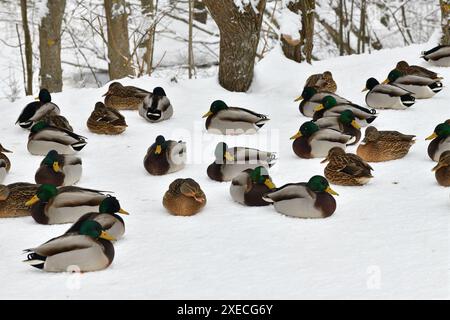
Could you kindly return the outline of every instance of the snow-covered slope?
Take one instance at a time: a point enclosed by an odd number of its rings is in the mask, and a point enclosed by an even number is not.
[[[449,298],[449,190],[438,186],[431,171],[434,164],[427,156],[425,137],[431,134],[436,124],[450,117],[450,89],[446,88],[433,99],[418,101],[414,107],[404,111],[382,111],[374,124],[380,129],[393,129],[417,136],[417,142],[405,159],[373,165],[375,178],[369,185],[362,187],[333,187],[339,194],[337,212],[328,219],[311,221],[289,218],[276,213],[272,207],[249,208],[233,203],[229,194],[229,183],[212,182],[206,175],[206,167],[213,159],[214,145],[223,139],[231,145],[245,145],[279,152],[279,161],[270,173],[277,185],[308,180],[312,175],[324,173],[320,159],[302,161],[293,154],[289,138],[306,119],[299,114],[297,104],[293,102],[308,74],[331,69],[338,83],[338,92],[357,103],[364,104],[364,94],[360,92],[369,76],[382,80],[399,59],[422,64],[417,56],[428,46],[418,45],[406,48],[381,51],[371,55],[351,56],[318,62],[313,65],[299,64],[284,59],[278,50],[273,51],[256,66],[254,85],[248,93],[230,93],[221,88],[215,78],[171,82],[152,78],[141,78],[122,82],[151,89],[158,85],[164,87],[175,109],[173,120],[150,125],[135,112],[124,112],[130,128],[122,135],[117,137],[99,136],[88,132],[85,123],[96,102],[107,88],[71,90],[53,96],[78,133],[89,137],[89,143],[80,154],[84,163],[84,173],[79,185],[113,191],[130,215],[126,220],[126,237],[115,245],[116,257],[111,267],[104,271],[84,274],[47,274],[23,264],[21,250],[35,246],[63,232],[68,226],[44,226],[36,224],[31,217],[0,220],[1,283],[0,298],[337,298]],[[201,117],[214,99],[223,99],[231,105],[243,106],[270,115],[271,121],[255,136],[229,137],[215,136],[205,133]],[[27,132],[13,125],[22,107],[32,99],[28,96],[13,103],[3,100],[0,115],[1,144],[12,151],[12,170],[5,182],[32,181],[41,157],[32,156],[26,151]],[[189,163],[183,171],[162,177],[149,176],[141,165],[146,150],[159,133],[169,138],[186,140],[188,145]],[[196,216],[185,218],[170,216],[162,206],[162,197],[171,181],[179,177],[191,177],[200,183],[208,198],[207,207]],[[435,69],[449,80],[450,69]]]

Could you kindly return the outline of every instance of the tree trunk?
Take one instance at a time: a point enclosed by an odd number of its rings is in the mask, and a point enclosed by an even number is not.
[[[33,95],[33,70],[32,66],[33,60],[33,55],[31,39],[30,32],[28,24],[27,11],[27,0],[21,0],[21,10],[22,24],[24,33],[25,43],[25,48],[26,70],[26,85],[25,89],[26,95]]]
[[[291,35],[281,34],[281,46],[284,54],[287,58],[300,63],[303,59],[301,49],[301,43],[300,39],[292,39]],[[293,12],[299,15],[301,8],[300,4],[301,0],[292,1],[287,4],[288,9]],[[301,30],[299,30],[299,37],[301,37]]]
[[[262,21],[266,0],[258,0],[255,11],[251,5],[246,5],[242,12],[236,6],[233,0],[204,0],[204,1],[220,31],[220,48],[219,71],[219,82],[226,90],[243,92],[247,91],[252,83],[256,53],[259,40]]]
[[[207,20],[207,12],[206,7],[203,1],[201,0],[195,0],[194,3],[194,9],[193,18],[194,20],[203,24],[206,24]]]
[[[108,44],[109,74],[111,80],[125,77],[133,75],[133,69],[131,65],[131,59],[128,35],[128,25],[127,18],[128,18],[126,2],[125,0],[104,0],[105,11],[107,24]]]
[[[311,63],[312,59],[313,44],[314,30],[314,24],[315,18],[314,20],[315,6],[315,0],[302,0],[301,3],[302,23],[301,40],[301,44],[303,47],[303,53],[308,63]]]
[[[153,0],[141,0],[142,14],[146,16],[147,18],[151,20],[151,24],[149,27],[145,40],[143,41],[143,45],[145,48],[145,52],[142,58],[143,58],[144,62],[147,67],[145,72],[149,75],[151,75],[152,71],[154,44],[155,28],[156,30],[155,19],[154,20],[157,3],[156,2],[156,7]]]
[[[442,35],[441,40],[441,45],[450,45],[450,1],[448,0],[440,0],[441,14]]]
[[[188,69],[189,79],[191,79],[193,74],[194,67],[193,46],[193,18],[194,0],[188,0],[189,4],[189,20],[188,41]]]
[[[39,32],[40,68],[40,80],[41,88],[45,88],[51,92],[58,92],[62,91],[62,79],[61,56],[61,27],[66,1],[64,0],[53,0],[47,2],[48,12],[46,16],[42,18],[39,28]]]
[[[340,56],[343,56],[344,54],[344,15],[343,11],[344,9],[344,5],[343,0],[340,0],[339,3],[339,42],[340,40],[339,48]]]

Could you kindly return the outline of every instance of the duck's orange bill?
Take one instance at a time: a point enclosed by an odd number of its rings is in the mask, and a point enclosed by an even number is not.
[[[114,241],[117,240],[105,231],[102,231],[99,237],[99,238],[111,241]]]

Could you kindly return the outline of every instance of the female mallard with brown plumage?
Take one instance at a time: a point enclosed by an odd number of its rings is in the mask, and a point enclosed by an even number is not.
[[[446,122],[439,124],[434,130],[433,134],[426,138],[426,140],[432,140],[428,147],[428,154],[431,159],[435,161],[439,161],[440,155],[444,152],[450,150],[450,118]]]
[[[444,151],[440,156],[438,164],[431,170],[435,172],[435,177],[437,181],[441,186],[450,187],[450,151]]]
[[[78,157],[59,154],[55,150],[51,150],[42,161],[35,175],[35,180],[37,184],[52,184],[56,186],[63,186],[72,185],[78,182],[81,177],[82,171],[82,160]]]
[[[325,71],[324,73],[316,74],[311,75],[306,81],[304,88],[305,87],[312,87],[318,90],[319,91],[326,91],[334,93],[337,91],[337,85],[330,71]]]
[[[337,130],[325,128],[321,129],[317,124],[312,121],[309,121],[302,124],[299,130],[295,135],[290,138],[294,140],[292,146],[293,151],[298,157],[306,159],[315,158],[322,158],[327,156],[330,149],[334,147],[340,147],[344,149],[351,139],[352,137]]]
[[[7,185],[0,185],[0,218],[6,218],[28,216],[31,214],[30,208],[24,204],[25,202],[36,193],[39,186],[35,184],[25,183],[20,182]]]
[[[411,147],[415,142],[415,135],[406,135],[396,131],[379,131],[374,127],[368,127],[365,133],[365,137],[357,149],[357,155],[361,157],[364,160],[370,162],[380,162],[393,160],[403,158],[409,151]]]
[[[177,179],[169,185],[169,190],[165,194],[163,198],[163,205],[171,214],[179,216],[191,216],[203,209],[207,202],[206,197],[199,184],[194,180],[190,178],[185,179]]]
[[[122,133],[126,130],[127,126],[124,116],[120,112],[113,108],[106,107],[102,102],[96,102],[95,107],[87,121],[87,126],[90,131],[97,134],[117,135]]]
[[[109,85],[108,91],[102,96],[105,96],[104,102],[107,107],[113,108],[119,110],[138,110],[140,106],[142,106],[148,98],[151,93],[143,89],[132,86],[124,86],[118,82],[114,82]]]
[[[11,167],[11,163],[9,159],[4,153],[11,153],[13,152],[6,149],[0,144],[0,183],[1,183],[9,172]]]
[[[247,169],[240,174],[233,178],[230,188],[230,194],[234,201],[247,206],[266,206],[271,204],[264,200],[263,196],[275,188],[276,188],[271,179],[266,168],[261,166],[254,169]]]
[[[373,178],[371,172],[373,169],[370,165],[358,156],[351,153],[346,153],[342,148],[336,147],[330,150],[326,158],[321,163],[329,162],[325,168],[324,173],[329,182],[337,185],[350,186],[360,186],[368,183],[371,178]]]
[[[406,61],[402,60],[397,63],[396,68],[398,70],[403,74],[406,75],[412,75],[424,77],[434,80],[441,80],[444,78],[440,76],[437,73],[423,67],[416,65],[409,65]]]
[[[288,216],[300,218],[325,218],[330,216],[336,211],[336,202],[333,196],[338,194],[329,186],[328,180],[321,176],[314,176],[306,183],[293,183],[287,184],[279,188],[275,188],[264,196],[263,199],[268,202],[273,203],[276,210],[278,212]]]
[[[147,171],[148,172],[153,175],[163,175],[175,172],[181,170],[185,167],[186,159],[186,143],[181,141],[167,140],[162,135],[158,135],[153,144],[149,148],[144,159],[144,166]]]

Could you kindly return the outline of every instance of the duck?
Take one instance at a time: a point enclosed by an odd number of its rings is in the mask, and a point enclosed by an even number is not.
[[[152,93],[148,96],[148,100],[146,102],[139,106],[139,115],[148,121],[152,123],[160,122],[171,118],[173,114],[173,108],[163,88],[161,87],[155,87]]]
[[[31,212],[29,208],[23,204],[32,196],[37,192],[39,185],[28,183],[22,182],[18,182],[7,185],[0,185],[0,218],[10,218],[17,217],[30,216]]]
[[[145,169],[152,175],[163,175],[179,171],[185,167],[186,159],[186,143],[182,141],[166,140],[164,136],[158,135],[156,138],[154,143],[148,149],[143,161]]]
[[[63,129],[73,132],[73,128],[65,117],[61,115],[57,115],[52,113],[46,113],[44,116],[39,119],[47,123],[52,126]]]
[[[319,91],[325,91],[335,93],[337,90],[337,85],[330,71],[325,71],[324,73],[314,74],[312,75],[306,80],[305,87],[312,87],[318,90]]]
[[[358,105],[351,103],[343,103],[339,104],[336,99],[332,96],[325,96],[322,101],[321,104],[315,107],[315,111],[313,115],[313,121],[316,121],[321,118],[325,117],[329,117],[338,116],[346,110],[351,110],[356,118],[356,122],[361,126],[367,126],[377,119],[377,114],[376,109],[368,109]]]
[[[27,259],[24,262],[38,269],[48,272],[86,272],[97,271],[105,269],[112,263],[115,254],[114,247],[111,241],[115,239],[105,231],[99,223],[93,220],[86,220],[81,223],[78,229],[71,232],[52,239],[37,247],[24,250],[27,255]]]
[[[411,147],[415,142],[415,135],[409,135],[403,134],[397,131],[380,131],[372,126],[366,129],[365,133],[365,137],[357,149],[357,155],[367,162],[381,162],[399,159],[404,157],[409,151]]]
[[[0,143],[0,183],[1,183],[9,172],[11,167],[11,163],[9,159],[4,153],[11,153],[13,152],[7,149],[5,149]]]
[[[207,167],[207,174],[210,179],[220,182],[231,181],[235,176],[248,169],[254,169],[259,166],[262,166],[268,168],[272,167],[277,161],[277,154],[273,152],[262,151],[257,149],[244,147],[235,147],[231,148],[224,142],[219,142],[216,146],[214,153],[215,161]]]
[[[181,178],[173,181],[169,186],[169,188],[164,195],[163,200],[163,205],[172,215],[179,216],[191,216],[196,214],[202,210],[205,206],[207,201],[206,196],[197,182],[191,178]]]
[[[321,163],[329,162],[324,170],[324,175],[329,182],[333,184],[345,186],[359,186],[367,184],[373,177],[372,173],[373,169],[368,163],[358,156],[352,153],[347,153],[342,149],[338,147],[333,147],[329,152],[326,158]]]
[[[151,93],[143,89],[137,87],[131,86],[124,86],[118,82],[114,82],[109,85],[108,91],[104,95],[104,104],[108,107],[113,108],[119,110],[138,110],[140,106],[146,102],[148,98]]]
[[[377,109],[386,109],[403,110],[409,108],[415,104],[415,98],[412,93],[399,87],[389,84],[381,84],[374,78],[369,78],[366,83],[366,87],[362,91],[368,91],[365,98],[365,102],[369,107]]]
[[[315,121],[314,122],[318,125],[320,129],[325,129],[325,128],[337,130],[342,133],[349,135],[354,139],[348,146],[354,145],[358,143],[361,137],[361,126],[358,122],[354,114],[351,110],[348,109],[343,111],[337,116],[329,116],[320,118]]]
[[[70,234],[77,231],[82,223],[88,220],[92,220],[97,222],[101,225],[103,230],[104,230],[116,240],[118,240],[122,238],[125,232],[125,224],[123,219],[117,213],[125,215],[129,215],[129,213],[121,208],[120,204],[116,197],[110,196],[112,195],[107,195],[101,202],[99,206],[98,212],[93,212],[87,213],[79,218],[66,232],[65,234]]]
[[[97,102],[93,110],[86,123],[89,130],[94,133],[98,134],[115,135],[123,133],[126,130],[127,126],[125,118],[119,111],[113,108],[106,107],[104,103],[100,102]]]
[[[46,89],[42,88],[39,93],[38,98],[35,99],[38,101],[34,101],[26,105],[19,116],[16,122],[21,127],[25,129],[29,129],[39,120],[46,114],[59,115],[60,113],[60,108],[55,104],[50,101],[52,101],[50,92]]]
[[[306,159],[317,158],[323,158],[327,156],[330,149],[334,147],[340,147],[344,149],[352,138],[352,136],[342,133],[337,130],[325,128],[321,130],[315,122],[311,121],[307,121],[301,125],[300,129],[295,135],[290,138],[293,140],[292,148],[294,152],[298,157]]]
[[[398,62],[395,69],[399,70],[402,74],[407,75],[412,75],[419,76],[427,78],[434,80],[443,80],[443,77],[437,74],[437,73],[423,67],[416,65],[410,65],[405,61],[403,60]]]
[[[253,169],[247,169],[233,178],[231,183],[230,190],[231,197],[234,201],[247,206],[267,206],[271,204],[263,199],[263,196],[267,193],[276,188],[266,168],[262,166],[260,166]]]
[[[77,134],[64,129],[51,126],[44,121],[39,121],[31,128],[28,140],[27,148],[30,153],[34,155],[46,155],[50,150],[54,150],[61,154],[70,155],[82,150],[87,144],[86,138]]]
[[[338,194],[330,187],[329,183],[325,177],[318,175],[311,177],[307,183],[290,183],[274,189],[262,197],[264,200],[274,204],[275,211],[287,216],[299,218],[326,218],[331,216],[336,210],[336,201],[333,196]]]
[[[38,184],[52,184],[56,186],[69,186],[75,184],[80,180],[82,172],[82,160],[78,157],[60,154],[54,150],[50,150],[41,163],[35,174],[35,182]]]
[[[440,155],[438,164],[431,170],[435,173],[435,177],[439,185],[446,187],[450,187],[450,150],[444,152]]]
[[[335,99],[337,104],[352,104],[352,102],[334,93],[327,91],[319,91],[315,88],[311,87],[305,87],[301,95],[294,100],[296,102],[301,101],[299,106],[299,110],[301,114],[307,117],[312,118],[315,112],[315,108],[321,105],[324,98],[330,96]]]
[[[106,195],[100,191],[72,186],[57,187],[51,184],[41,184],[36,192],[29,200],[25,202],[26,206],[31,208],[31,215],[37,223],[50,225],[55,224],[74,223],[83,215],[90,212],[95,212],[98,208],[101,202],[105,199]]]
[[[229,107],[223,100],[216,100],[211,104],[210,109],[207,113],[202,116],[206,119],[205,124],[206,130],[210,133],[227,135],[254,134],[270,120],[266,115],[256,113],[247,109],[236,107]]]
[[[389,84],[399,87],[412,93],[413,96],[417,99],[427,99],[432,97],[443,89],[443,85],[441,81],[437,80],[433,80],[428,78],[414,75],[406,75],[402,73],[398,70],[394,68],[389,74],[387,79],[382,83],[384,84],[388,83]]]
[[[430,50],[422,52],[421,57],[422,58],[426,61],[433,65],[443,67],[450,67],[450,45],[439,45]]]
[[[431,141],[428,147],[428,154],[430,158],[434,161],[438,162],[440,157],[443,152],[450,150],[450,118],[444,122],[436,126],[435,130],[431,135],[426,138],[426,140],[431,140]]]

